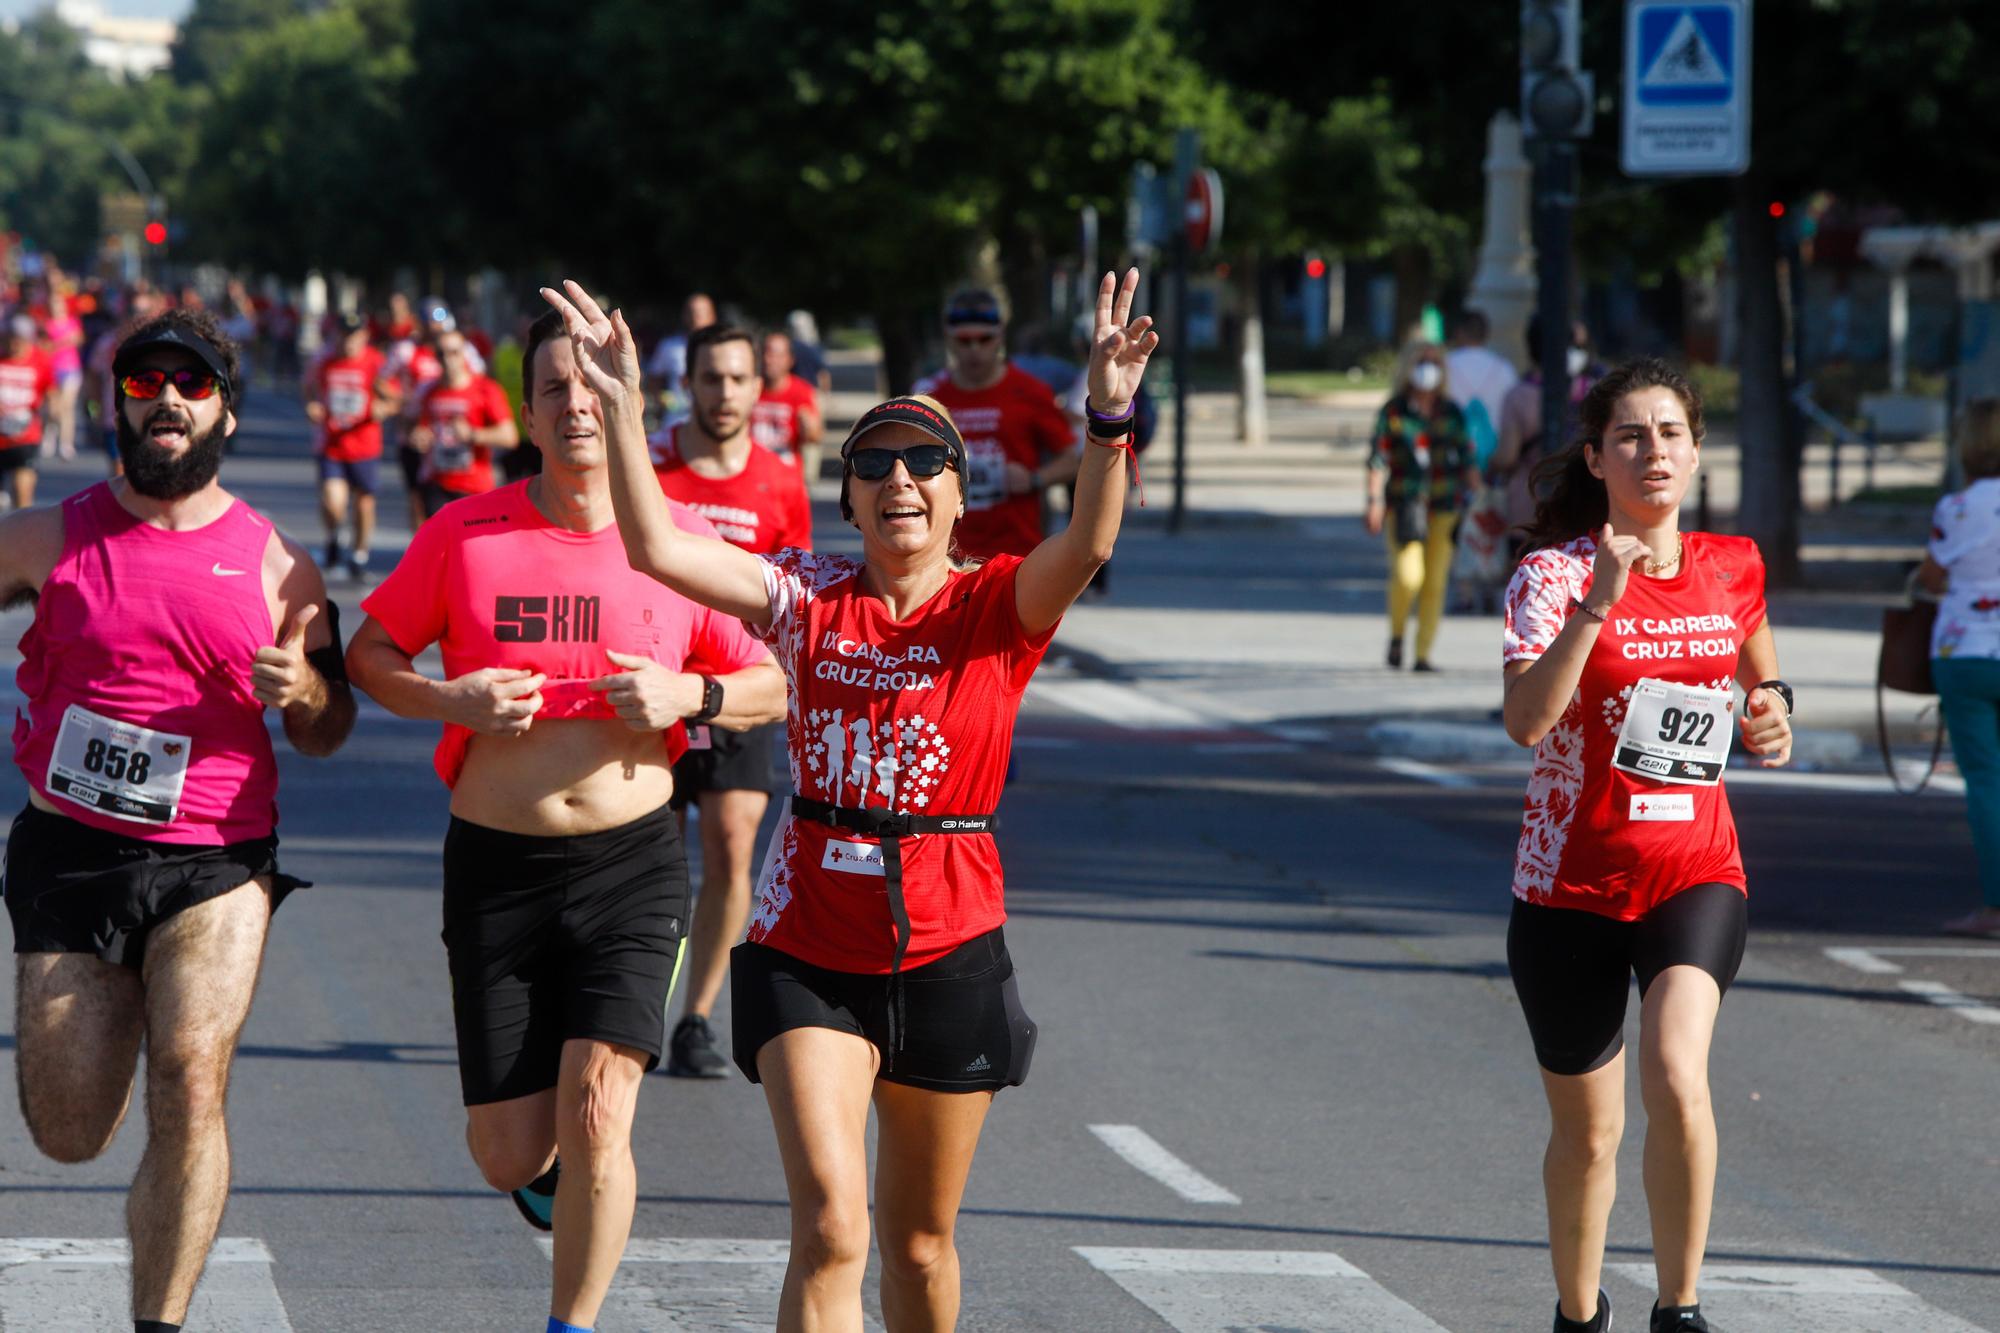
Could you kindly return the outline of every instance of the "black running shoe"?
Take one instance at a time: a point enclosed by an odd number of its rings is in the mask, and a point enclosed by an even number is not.
[[[1656,1303],[1651,1312],[1650,1321],[1650,1333],[1712,1333],[1711,1327],[1701,1313],[1699,1302],[1693,1305],[1664,1307]]]
[[[337,571],[340,563],[341,548],[337,539],[329,539],[324,549],[322,569],[329,573]]]
[[[1399,638],[1392,638],[1389,642],[1386,658],[1386,665],[1392,669],[1401,668],[1403,660],[1403,641]]]
[[[554,1160],[548,1170],[528,1185],[510,1192],[510,1198],[528,1224],[540,1231],[549,1232],[553,1231],[553,1207],[560,1171],[560,1158]]]
[[[1600,1288],[1596,1315],[1591,1320],[1582,1322],[1566,1318],[1562,1313],[1559,1302],[1555,1312],[1553,1333],[1611,1333],[1613,1318],[1611,1304],[1607,1294]]]
[[[728,1061],[719,1049],[716,1037],[706,1018],[699,1015],[689,1014],[679,1021],[671,1035],[666,1073],[673,1077],[718,1079],[728,1077]]]

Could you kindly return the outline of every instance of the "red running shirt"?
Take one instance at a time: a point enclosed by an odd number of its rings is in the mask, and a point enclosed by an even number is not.
[[[315,397],[325,408],[326,416],[321,428],[320,450],[324,457],[341,462],[357,462],[380,457],[383,446],[381,426],[374,412],[375,387],[387,362],[380,350],[369,347],[356,357],[331,359],[320,363],[314,370]]]
[[[1741,647],[1766,621],[1764,562],[1753,541],[1692,531],[1683,535],[1682,568],[1670,579],[1633,575],[1591,650],[1575,698],[1536,748],[1514,873],[1514,894],[1525,901],[1636,921],[1673,894],[1708,882],[1747,887],[1737,837],[1723,782],[1708,786],[1660,783],[1612,767],[1613,751],[1633,688],[1643,678],[1723,689],[1735,679]],[[1506,599],[1504,661],[1538,659],[1572,615],[1571,599],[1587,600],[1597,542],[1587,537],[1527,555],[1510,581]]]
[[[413,657],[437,642],[448,681],[485,667],[522,668],[547,675],[538,721],[614,716],[588,681],[618,672],[605,650],[649,657],[670,669],[728,674],[765,661],[766,652],[736,620],[698,606],[631,568],[615,524],[587,534],[553,525],[529,502],[525,480],[449,505],[420,528],[394,571],[361,604],[400,648]],[[473,732],[447,723],[433,762],[446,786],[456,785]],[[702,519],[674,505],[677,526],[709,537],[716,534]],[[671,760],[686,743],[679,725],[665,733]]]
[[[788,374],[786,380],[775,389],[766,387],[752,410],[750,428],[754,441],[796,466],[801,463],[801,412],[816,412],[818,408],[817,392],[811,384],[796,374]]]
[[[982,390],[959,389],[945,373],[921,384],[917,391],[934,397],[948,409],[965,442],[967,453],[966,512],[955,528],[958,545],[969,556],[980,557],[1001,554],[1026,556],[1043,537],[1040,496],[1035,493],[1009,494],[1005,467],[1010,461],[1032,470],[1050,458],[1076,447],[1075,430],[1046,383],[1009,364],[1001,380]]]
[[[467,445],[462,456],[470,456],[465,466],[439,469],[438,459],[452,457],[445,434],[490,427],[512,419],[512,411],[501,385],[484,375],[476,375],[461,388],[452,388],[440,377],[423,387],[416,414],[417,422],[438,433],[426,465],[428,478],[444,490],[459,494],[478,494],[494,489],[491,449],[484,445]]]
[[[842,807],[884,807],[915,814],[982,814],[994,811],[1001,797],[1020,699],[1055,630],[1029,638],[1018,618],[1015,596],[1016,557],[995,557],[976,570],[952,573],[943,588],[905,621],[893,620],[880,600],[863,592],[857,560],[787,549],[766,560],[773,619],[765,635],[789,681],[788,749],[795,791]],[[850,973],[889,974],[895,942],[878,842],[787,815],[767,863],[747,936],[817,966]],[[919,835],[902,841],[904,892],[912,926],[904,968],[917,968],[1005,922],[1002,869],[992,834]]]
[[[31,349],[24,358],[0,360],[0,449],[22,447],[38,444],[42,435],[42,404],[55,383],[51,359],[39,349]]]
[[[649,447],[654,468],[665,494],[705,517],[724,540],[755,554],[768,554],[789,547],[810,549],[812,542],[809,498],[799,470],[763,447],[752,444],[746,466],[734,476],[720,479],[703,476],[690,468],[677,449],[681,423],[675,422],[656,435]]]

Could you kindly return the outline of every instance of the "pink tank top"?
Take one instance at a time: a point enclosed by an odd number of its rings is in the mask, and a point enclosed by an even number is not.
[[[276,641],[261,572],[273,525],[240,500],[204,528],[177,532],[160,529],[129,513],[101,482],[63,503],[64,550],[40,592],[33,623],[22,639],[17,684],[29,703],[14,729],[15,759],[27,781],[59,811],[93,827],[148,841],[192,845],[218,845],[269,836],[275,828],[277,772],[272,744],[250,682],[253,654]],[[154,801],[185,768],[172,811]]]

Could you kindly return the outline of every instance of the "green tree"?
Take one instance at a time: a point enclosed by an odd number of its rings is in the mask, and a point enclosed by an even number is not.
[[[220,84],[251,42],[290,21],[306,14],[314,6],[307,0],[195,0],[181,22],[171,52],[171,74],[184,87]]]

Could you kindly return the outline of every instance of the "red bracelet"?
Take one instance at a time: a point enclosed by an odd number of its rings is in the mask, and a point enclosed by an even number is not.
[[[1116,439],[1104,439],[1086,432],[1086,437],[1089,442],[1101,446],[1126,452],[1132,472],[1133,480],[1138,492],[1140,507],[1145,507],[1143,480],[1140,473],[1135,444],[1135,436],[1129,432]]]

